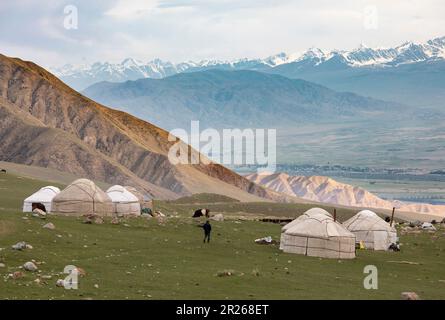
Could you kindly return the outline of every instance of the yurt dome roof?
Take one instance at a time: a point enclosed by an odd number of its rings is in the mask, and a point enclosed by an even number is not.
[[[395,231],[395,228],[390,226],[390,224],[385,221],[381,218],[374,212],[369,210],[364,210],[359,212],[355,215],[342,224],[349,230],[354,232],[355,231]]]
[[[111,200],[106,193],[97,186],[93,181],[86,179],[78,179],[73,182],[57,195],[53,201],[65,199],[85,201],[92,201],[111,202]]]
[[[313,214],[305,218],[300,220],[291,227],[285,231],[285,234],[290,235],[294,235],[311,237],[316,238],[325,238],[325,239],[333,237],[348,237],[355,238],[355,235],[349,231],[339,223],[335,221],[332,217],[325,214],[318,212],[320,213]]]
[[[25,199],[24,201],[27,202],[38,202],[51,201],[59,192],[60,194],[60,189],[56,187],[52,186],[46,186],[44,187],[43,187],[33,194]]]
[[[321,208],[316,207],[308,210],[298,217],[289,223],[284,226],[283,225],[282,232],[284,232],[296,224],[300,221],[306,219],[310,217],[319,217],[320,219],[326,216],[326,217],[330,217],[333,218],[331,214],[325,210]]]
[[[139,201],[138,197],[129,191],[124,187],[119,185],[117,185],[110,187],[107,191],[108,196],[109,196],[113,202],[139,202]]]

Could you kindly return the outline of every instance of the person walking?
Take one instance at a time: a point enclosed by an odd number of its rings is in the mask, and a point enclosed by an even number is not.
[[[207,239],[207,243],[211,242],[210,241],[210,237],[211,231],[212,228],[211,225],[207,219],[206,223],[203,224],[202,227],[204,230],[204,238],[203,242],[205,243]]]

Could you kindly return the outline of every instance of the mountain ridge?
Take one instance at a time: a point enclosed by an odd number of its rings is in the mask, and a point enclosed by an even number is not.
[[[126,58],[121,63],[99,62],[77,66],[67,64],[61,67],[52,67],[52,71],[65,82],[77,89],[82,90],[94,83],[104,81],[122,82],[128,80],[136,80],[142,78],[149,78],[158,79],[185,72],[193,72],[211,69],[234,70],[249,70],[279,73],[285,75],[289,73],[285,69],[292,69],[294,73],[316,67],[332,66],[338,64],[348,68],[374,67],[383,68],[395,68],[402,65],[428,61],[445,61],[445,37],[438,37],[422,43],[407,42],[392,48],[369,48],[363,45],[353,50],[338,50],[324,51],[318,48],[311,48],[300,54],[291,54],[281,53],[265,58],[256,58],[252,59],[244,58],[233,60],[202,60],[197,62],[191,61],[176,63],[155,59],[147,62],[143,62],[132,58]]]
[[[325,203],[352,207],[369,208],[390,210],[394,207],[401,211],[435,215],[445,217],[445,206],[441,205],[434,205],[418,203],[406,203],[398,201],[391,201],[382,199],[366,190],[360,187],[350,185],[336,181],[331,178],[323,176],[291,176],[285,173],[280,172],[271,174],[252,174],[246,175],[246,178],[255,183],[275,191],[307,200],[321,203]]]
[[[47,71],[33,63],[0,55],[0,137],[2,141],[0,148],[0,160],[52,168],[63,171],[110,183],[117,183],[136,186],[159,198],[171,198],[206,191],[222,192],[233,197],[254,200],[265,199],[286,201],[285,197],[265,190],[226,168],[214,163],[207,165],[182,165],[174,166],[168,161],[167,152],[172,143],[167,140],[168,132],[121,111],[111,109],[97,103],[75,91]]]
[[[291,79],[277,75],[248,70],[229,71],[223,70],[208,70],[199,72],[179,74],[162,79],[141,79],[122,83],[102,82],[95,84],[83,91],[85,95],[104,104],[117,107],[150,121],[161,127],[169,129],[180,128],[189,128],[191,120],[199,120],[205,127],[222,128],[232,128],[286,126],[292,127],[297,123],[310,121],[317,123],[328,120],[349,120],[355,118],[365,119],[389,113],[400,118],[403,106],[397,103],[374,99],[347,92],[337,92],[318,84],[299,79]],[[175,117],[181,111],[181,117]]]

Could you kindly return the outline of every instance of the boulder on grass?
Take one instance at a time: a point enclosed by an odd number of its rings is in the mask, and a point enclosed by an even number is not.
[[[24,273],[20,271],[18,271],[14,272],[15,273],[9,275],[10,278],[15,279],[13,280],[19,279],[24,277]]]
[[[26,242],[22,241],[21,241],[17,243],[13,245],[12,244],[12,248],[13,250],[17,250],[21,251],[27,248],[27,246]]]
[[[224,217],[223,214],[219,213],[220,214],[216,214],[210,218],[211,220],[218,221],[224,221]]]
[[[24,270],[32,272],[34,272],[38,270],[38,268],[33,262],[30,261],[26,262],[23,266]]]
[[[51,230],[55,230],[55,225],[52,223],[48,223],[44,225],[43,228]]]
[[[405,300],[420,300],[420,297],[414,292],[402,292],[401,295],[402,299]]]
[[[103,224],[104,222],[104,220],[99,216],[95,214],[88,214],[83,216],[84,218],[84,219],[83,223],[88,224]]]
[[[36,209],[33,209],[32,214],[34,217],[38,217],[44,219],[46,218],[47,213],[44,211],[38,208],[34,208]]]

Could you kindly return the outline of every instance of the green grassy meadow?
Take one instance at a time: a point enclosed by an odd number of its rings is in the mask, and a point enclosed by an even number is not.
[[[359,250],[355,260],[329,260],[282,253],[276,245],[259,245],[254,243],[254,239],[270,235],[277,241],[280,235],[280,225],[236,218],[236,214],[247,215],[270,215],[280,209],[278,216],[293,216],[304,211],[304,205],[281,205],[266,203],[244,204],[231,202],[222,198],[210,210],[226,213],[230,218],[223,222],[213,222],[212,240],[210,244],[202,244],[203,235],[197,221],[190,218],[192,208],[212,207],[209,203],[188,204],[183,201],[173,202],[155,202],[156,209],[170,216],[163,224],[152,218],[129,218],[116,225],[110,224],[110,219],[105,219],[105,224],[83,224],[81,218],[56,216],[50,216],[45,220],[21,213],[22,199],[48,183],[3,173],[0,178],[0,262],[6,266],[0,269],[0,299],[366,299],[399,299],[402,291],[415,291],[424,299],[445,299],[445,228],[432,233],[401,235],[402,251],[398,253]],[[56,286],[56,281],[65,277],[63,270],[66,265],[74,265],[86,270],[86,276],[80,278],[79,290],[67,290]],[[374,265],[379,269],[379,290],[366,290],[363,286],[363,268],[367,265]],[[38,262],[39,272],[24,272],[25,277],[14,280],[7,275],[19,270],[20,266],[33,259]],[[34,247],[23,251],[12,250],[10,246],[20,241],[25,241]],[[51,222],[56,226],[55,230],[42,229],[43,224]],[[354,212],[340,211],[339,219],[347,217]],[[231,276],[219,276],[222,272],[231,270]],[[212,197],[208,195],[199,201],[211,201]],[[34,282],[38,278],[42,279],[40,283]]]

